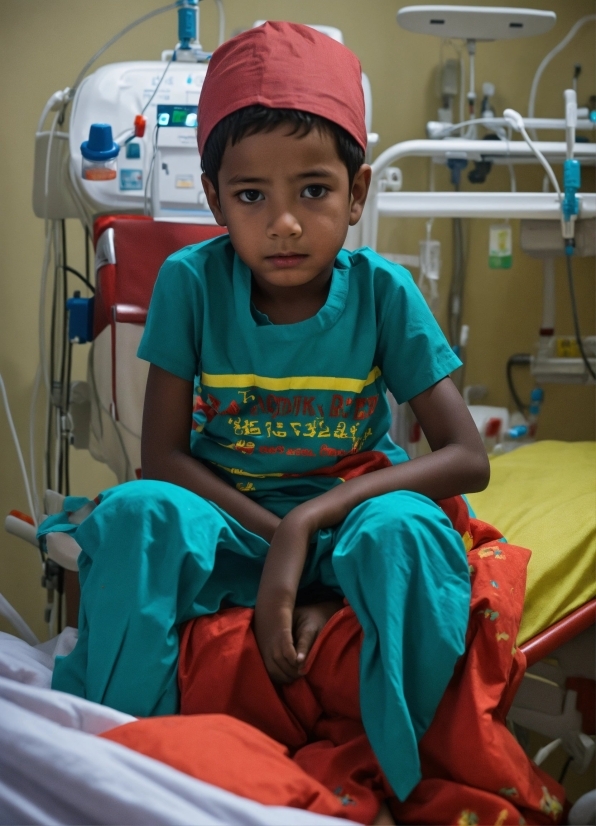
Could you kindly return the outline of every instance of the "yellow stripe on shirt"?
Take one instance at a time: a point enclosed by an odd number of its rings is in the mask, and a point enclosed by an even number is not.
[[[276,391],[299,390],[324,390],[346,392],[358,394],[367,386],[375,382],[377,378],[381,376],[381,370],[375,366],[364,380],[323,376],[292,376],[281,378],[275,378],[250,374],[211,374],[203,372],[201,378],[201,384],[208,387],[219,388],[247,388],[254,387],[266,390]]]

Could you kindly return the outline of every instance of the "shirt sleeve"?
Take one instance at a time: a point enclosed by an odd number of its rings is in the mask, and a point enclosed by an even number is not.
[[[400,266],[387,264],[376,275],[375,281],[380,288],[377,297],[379,325],[378,332],[377,356],[386,384],[398,403],[408,401],[442,379],[461,366],[461,362],[452,349],[409,272]]]
[[[159,272],[154,288],[148,312],[145,329],[137,352],[137,356],[185,380],[192,381],[198,372],[201,353],[204,299],[200,278],[187,251],[183,250],[167,258]]]

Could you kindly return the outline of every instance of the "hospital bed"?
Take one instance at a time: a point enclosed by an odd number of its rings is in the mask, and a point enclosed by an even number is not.
[[[233,823],[249,826],[323,826],[345,822],[293,808],[262,805],[186,775],[163,763],[97,736],[134,719],[128,715],[88,701],[50,689],[53,658],[70,652],[77,637],[67,628],[59,637],[35,647],[8,634],[0,634],[0,823],[77,824],[83,823],[128,824],[166,826],[196,824],[202,826],[228,826]]]
[[[199,175],[196,151],[189,172],[188,127],[183,121],[157,130],[159,116],[189,117],[198,97],[205,65],[169,66],[172,88],[184,95],[184,107],[171,107],[159,88],[165,74],[163,63],[106,66],[81,86],[68,134],[60,132],[56,118],[49,132],[38,131],[34,203],[38,216],[47,218],[58,269],[68,267],[59,236],[59,221],[79,216],[93,242],[95,295],[71,307],[71,319],[80,311],[80,324],[72,333],[82,341],[93,340],[86,386],[82,382],[60,422],[70,443],[88,448],[96,459],[106,462],[120,482],[140,477],[140,425],[147,365],[135,358],[154,281],[164,257],[182,246],[201,241],[220,232],[195,189],[192,202],[190,179]],[[593,690],[594,656],[596,525],[593,478],[594,444],[537,443],[493,460],[492,481],[488,491],[469,498],[479,517],[498,526],[510,542],[532,548],[524,619],[518,640],[530,667],[509,716],[520,738],[529,729],[563,742],[578,769],[583,769],[593,751],[588,710]],[[6,736],[19,743],[18,793],[12,803],[16,819],[36,809],[38,820],[79,821],[109,810],[111,822],[206,822],[313,823],[309,814],[286,809],[282,816],[193,780],[138,755],[125,755],[111,743],[89,744],[90,733],[122,721],[116,712],[48,691],[52,654],[5,636],[0,641],[0,697],[13,727]],[[454,155],[489,162],[527,162],[533,153],[523,141],[493,141],[489,157],[485,141],[456,139],[409,141],[391,148],[374,162],[371,198],[360,229],[351,234],[349,243],[375,246],[379,216],[514,217],[558,223],[560,205],[553,193],[409,193],[401,191],[401,173],[391,165],[407,155],[428,157],[447,163]],[[116,182],[95,183],[80,179],[80,145],[90,127],[85,102],[104,107],[95,117],[113,115],[113,102],[105,96],[110,74],[126,78],[128,90],[138,87],[146,104],[157,91],[146,137],[128,135],[124,157]],[[77,777],[72,794],[66,792],[56,801],[45,787],[37,804],[26,789],[31,778],[51,771],[63,785],[74,753],[90,773],[104,771],[117,791],[92,792],[84,777]],[[56,534],[48,537],[46,562],[54,566],[59,593],[63,570],[76,572],[78,547],[69,536]],[[131,121],[139,103],[129,90],[118,103],[122,122],[115,123],[115,135]],[[15,513],[9,526],[25,538],[31,538],[32,526]],[[50,493],[37,512],[53,513],[60,509],[62,496]],[[581,217],[596,216],[596,202],[590,194],[582,196]],[[585,161],[594,162],[594,144],[577,144],[574,151]],[[565,144],[541,145],[551,159],[565,157]],[[67,630],[50,645],[72,646],[75,637]],[[147,777],[161,790],[148,804]],[[369,88],[367,122],[371,147],[377,137],[371,132]],[[45,113],[59,113],[62,99],[56,98]],[[31,757],[45,751],[47,756],[36,764]],[[93,222],[93,213],[114,209]],[[500,129],[504,124],[487,120],[485,125]],[[138,214],[150,202],[152,215]]]
[[[487,491],[468,497],[479,518],[498,526],[510,542],[533,549],[528,575],[526,607],[518,641],[528,660],[528,673],[509,716],[520,732],[526,728],[563,741],[574,756],[574,768],[582,769],[593,753],[593,743],[584,736],[594,734],[587,707],[593,700],[594,648],[594,624],[596,620],[596,584],[593,573],[596,556],[596,494],[593,469],[596,465],[596,443],[537,442],[492,460],[492,481]],[[94,312],[94,343],[89,362],[89,383],[91,387],[91,453],[108,464],[120,483],[140,477],[140,440],[143,399],[147,365],[136,357],[152,289],[161,263],[174,249],[212,237],[223,230],[213,226],[154,221],[149,217],[119,215],[99,217],[94,226],[96,285]],[[48,558],[67,570],[76,571],[79,548],[71,535],[50,533],[47,540]],[[60,511],[62,497],[48,498],[46,513]]]

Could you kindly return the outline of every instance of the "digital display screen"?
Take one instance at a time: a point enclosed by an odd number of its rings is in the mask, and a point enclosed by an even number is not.
[[[157,104],[157,124],[161,127],[183,127],[196,128],[197,124],[197,114],[195,105],[181,105]]]

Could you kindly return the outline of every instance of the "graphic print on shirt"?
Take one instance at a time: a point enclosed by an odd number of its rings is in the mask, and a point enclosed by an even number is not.
[[[203,373],[196,381],[193,411],[193,444],[204,446],[206,439],[230,450],[230,462],[213,462],[222,470],[234,475],[254,478],[310,476],[344,458],[368,451],[387,430],[385,402],[379,406],[381,371],[375,366],[364,379],[311,376],[272,378],[249,374],[244,375]],[[254,482],[243,481],[235,485],[244,492],[255,490]]]

